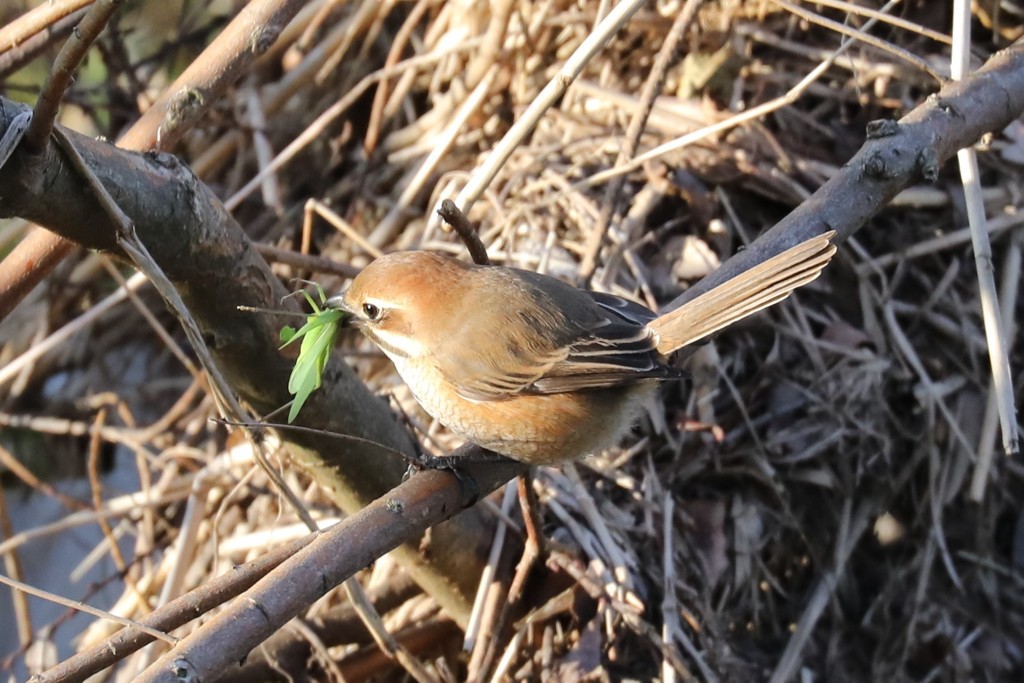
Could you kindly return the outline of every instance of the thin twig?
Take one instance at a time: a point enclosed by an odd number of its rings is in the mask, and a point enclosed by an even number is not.
[[[111,17],[124,0],[96,0],[76,29],[71,34],[59,53],[52,69],[43,86],[33,111],[33,118],[24,141],[27,149],[35,154],[40,153],[45,147],[55,123],[61,101],[84,57]]]
[[[393,66],[399,62],[402,52],[408,43],[412,33],[435,0],[418,0],[406,18],[390,44],[388,54],[383,64],[385,68]],[[376,149],[384,115],[384,107],[388,99],[390,80],[386,78],[381,80],[375,92],[364,140],[364,150],[368,156]]]
[[[629,163],[597,173],[583,180],[573,184],[572,189],[578,190],[608,181],[615,177],[633,172],[648,162],[677,151],[717,133],[724,132],[747,122],[752,121],[796,102],[812,84],[816,82],[832,65],[837,59],[848,51],[856,42],[855,37],[848,37],[825,59],[782,96],[724,120],[662,144],[636,157]],[[891,7],[898,4],[900,0],[890,0],[879,12],[886,12]],[[874,18],[865,23],[862,31],[866,31],[876,22]]]
[[[34,633],[29,605],[26,595],[20,591],[12,591],[11,595],[18,639],[22,648],[27,648],[32,642]],[[5,487],[0,486],[0,542],[14,536],[14,531],[8,510]],[[23,576],[22,567],[19,555],[16,549],[12,549],[8,552],[3,554],[3,562],[8,576],[16,580],[21,580]]]
[[[464,188],[460,191],[455,201],[467,213],[479,198],[512,153],[534,128],[542,115],[565,93],[571,83],[595,55],[644,3],[643,0],[622,0],[592,31],[532,102],[528,108],[491,151],[482,165],[476,169]]]
[[[307,3],[303,0],[254,0],[247,3],[219,34],[142,115],[139,119],[118,141],[119,146],[133,150],[169,149],[216,103],[221,95],[244,74],[256,58],[271,47],[287,24]]]
[[[169,632],[195,619],[246,590],[268,572],[311,542],[317,536],[308,535],[262,554],[258,559],[236,568],[226,574],[208,581],[193,591],[166,604],[137,622],[153,629]],[[82,680],[105,669],[153,641],[154,637],[132,624],[103,643],[73,655],[37,677],[34,683],[67,683],[72,680]]]
[[[90,509],[87,504],[61,492],[46,481],[40,479],[5,447],[0,443],[0,463],[6,471],[18,478],[22,483],[40,494],[53,498],[70,510],[86,510]]]
[[[439,679],[417,659],[390,633],[369,597],[355,576],[346,580],[343,584],[352,606],[377,645],[383,653],[399,662],[409,675],[419,683],[438,683]]]
[[[913,259],[954,248],[972,241],[972,233],[969,225],[911,245],[902,250],[881,255],[856,266],[858,274],[863,275],[881,268],[901,264]],[[1007,212],[987,220],[983,227],[991,236],[1024,225],[1024,212]]]
[[[474,263],[481,265],[490,265],[490,261],[485,247],[480,238],[476,228],[450,199],[444,199],[437,211],[438,215],[449,225],[453,228],[465,245]]]
[[[43,3],[26,12],[0,28],[0,53],[13,49],[22,44],[36,34],[52,26],[55,22],[80,10],[91,4],[94,0],[63,0]]]
[[[433,53],[408,59],[390,68],[384,68],[366,76],[334,104],[320,114],[304,131],[285,147],[272,161],[247,183],[223,203],[229,211],[234,209],[261,184],[265,175],[275,172],[289,162],[304,148],[318,138],[333,121],[355,104],[372,85],[384,79],[404,73],[407,69],[418,69],[433,65],[448,55],[475,49],[478,41],[470,41],[466,43]]]
[[[946,74],[938,72],[925,60],[904,49],[900,48],[889,42],[870,36],[866,31],[870,22],[866,23],[864,29],[855,29],[838,22],[827,19],[816,13],[804,9],[786,0],[770,0],[775,4],[808,21],[822,26],[843,35],[851,37],[863,43],[894,55],[919,69],[933,78],[940,84],[945,82],[947,78]],[[884,15],[884,11],[878,14],[879,18]]]
[[[195,365],[173,338],[170,333],[160,322],[153,313],[142,301],[134,290],[128,287],[128,282],[110,259],[103,257],[103,267],[117,284],[122,288],[135,308],[151,328],[160,340],[164,343],[165,347],[181,364],[186,371],[195,378],[200,373]]]
[[[504,523],[499,523],[492,542],[486,566],[481,576],[469,622],[463,640],[463,650],[471,653],[467,669],[467,680],[482,680],[495,639],[501,628],[502,616],[499,605],[505,602],[500,598],[504,590],[507,577],[501,573],[501,563],[509,526]],[[505,487],[501,508],[501,515],[507,517],[515,500],[515,487],[509,482]]]
[[[99,475],[99,464],[100,448],[102,444],[101,429],[106,420],[106,409],[100,409],[96,416],[90,440],[87,461],[87,471],[94,509],[99,510],[103,503],[102,486]],[[113,531],[107,519],[99,517],[97,521],[103,535],[107,539],[113,561],[115,566],[119,572],[124,573],[128,567],[120,547],[113,535]]]
[[[320,201],[312,198],[307,200],[304,209],[305,216],[315,213],[323,218],[334,227],[338,229],[343,235],[374,258],[378,258],[383,255],[382,251],[368,241],[343,218],[327,205]]]
[[[137,273],[128,280],[126,288],[117,290],[80,315],[57,330],[40,342],[33,345],[18,357],[0,367],[0,386],[15,378],[20,371],[47,353],[59,347],[78,332],[92,324],[108,311],[127,298],[127,289],[137,289],[147,282],[144,275]]]
[[[62,40],[77,26],[88,11],[88,7],[84,7],[58,19],[51,24],[44,26],[41,30],[5,51],[0,43],[0,78],[5,78],[16,72],[46,51],[54,44]],[[35,8],[38,9],[53,7],[57,3],[45,3]],[[0,32],[4,31],[8,27],[1,27]],[[93,0],[87,0],[90,4]],[[31,12],[22,17],[28,16]]]
[[[868,17],[922,36],[945,45],[950,45],[952,41],[950,36],[894,15],[888,12],[879,11],[851,2],[846,2],[842,0],[814,0],[814,4],[839,9],[848,13]]]
[[[704,0],[687,0],[686,4],[676,17],[656,57],[640,97],[639,105],[632,116],[616,161],[616,165],[622,164],[635,154],[640,138],[657,97],[661,91],[669,68],[676,58],[680,42],[690,26]],[[626,179],[624,175],[613,179],[605,189],[600,218],[591,231],[581,263],[578,278],[581,283],[588,283],[597,265],[597,258],[604,242],[608,226],[620,203],[619,195]]]
[[[517,484],[518,497],[526,534],[523,552],[509,588],[508,601],[510,606],[515,605],[521,598],[528,577],[536,562],[547,554],[539,501],[534,488],[534,476],[532,471],[518,477]]]
[[[976,502],[982,502],[992,463],[996,432],[999,426],[999,414],[995,386],[989,386],[988,399],[980,433],[978,448],[978,458],[970,485],[970,498]],[[1000,288],[1002,319],[1006,321],[1007,352],[1011,352],[1018,329],[1014,318],[1020,287],[1022,264],[1022,240],[1019,232],[1012,240],[1004,262]]]
[[[979,284],[979,294],[993,384],[1001,426],[1003,451],[1009,456],[1019,451],[1019,439],[1013,383],[1009,361],[1007,339],[998,301],[991,247],[986,228],[986,218],[976,154],[972,146],[959,150],[957,155],[962,180]],[[961,80],[970,73],[970,27],[972,18],[970,3],[963,0],[954,0],[952,75],[955,80]]]
[[[159,630],[146,626],[139,622],[121,617],[78,601],[71,600],[47,591],[41,590],[25,583],[0,575],[0,582],[12,588],[42,599],[107,620],[113,621],[127,627],[133,627],[152,637],[173,645],[177,643],[178,639]]]
[[[305,270],[350,278],[358,274],[359,270],[353,266],[321,256],[306,255],[287,249],[264,243],[255,243],[255,248],[265,259]]]
[[[420,194],[430,178],[434,175],[438,166],[451,147],[471,116],[475,114],[489,94],[501,69],[496,66],[491,68],[461,104],[444,129],[432,142],[431,150],[415,170],[392,207],[374,229],[368,238],[369,242],[377,246],[390,242],[404,223],[409,208]]]
[[[258,167],[263,168],[269,164],[273,156],[273,151],[266,133],[267,123],[261,100],[254,85],[248,84],[242,91],[245,97],[247,117],[251,132]],[[272,209],[279,217],[284,214],[281,188],[276,176],[272,174],[266,174],[262,186],[262,197],[264,205]]]
[[[505,39],[514,2],[510,0],[492,0],[489,4],[489,10],[490,18],[484,38],[482,48],[469,63],[466,70],[466,87],[474,88],[482,81],[485,76],[499,60],[499,56],[505,44]]]

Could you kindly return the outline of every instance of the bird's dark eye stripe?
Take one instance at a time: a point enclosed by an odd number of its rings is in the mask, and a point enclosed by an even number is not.
[[[405,358],[409,357],[408,353],[388,343],[377,335],[372,328],[367,327],[363,327],[362,330],[380,349],[390,354],[394,357]]]

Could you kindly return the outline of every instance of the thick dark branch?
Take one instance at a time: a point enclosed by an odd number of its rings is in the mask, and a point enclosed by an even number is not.
[[[169,149],[246,70],[252,62],[267,50],[304,5],[300,0],[252,0],[124,135],[117,143],[121,148],[141,150]],[[0,319],[6,316],[28,292],[56,267],[72,247],[59,236],[36,229],[0,264]],[[70,77],[72,70],[59,68],[65,61],[59,60],[54,72]],[[90,16],[109,3],[103,2],[90,10]],[[39,107],[54,98],[46,98],[44,88]],[[33,124],[38,127],[43,119],[37,116]],[[30,22],[28,28],[39,24]]]
[[[168,155],[131,153],[69,131],[68,137],[134,225],[141,240],[182,295],[199,324],[215,358],[242,397],[263,414],[277,408],[290,400],[286,387],[291,361],[277,350],[277,331],[286,319],[237,311],[239,305],[267,308],[278,308],[287,292],[216,197],[177,159]],[[94,197],[53,146],[43,159],[40,183],[25,186],[24,158],[16,154],[0,173],[0,215],[26,217],[86,247],[116,252],[114,228]],[[354,435],[410,452],[412,444],[383,402],[370,394],[343,362],[334,362],[327,370],[328,390],[313,395],[306,424]],[[365,446],[353,445],[326,463],[348,471],[380,470],[374,481],[359,481],[382,494],[400,477],[404,464],[394,459],[390,467],[366,467],[367,461],[382,462],[385,458]],[[3,113],[10,115],[17,106],[6,102]],[[367,492],[359,503],[367,502],[376,496]],[[323,449],[325,453],[336,450],[336,441]],[[307,435],[296,435],[296,439],[312,439]]]
[[[291,400],[286,388],[293,359],[277,349],[279,327],[291,320],[239,311],[238,306],[277,309],[287,292],[217,198],[171,155],[131,153],[72,132],[66,134],[133,224],[139,237],[181,295],[198,324],[216,362],[242,399],[260,413],[269,413]],[[306,433],[286,433],[296,456],[344,511],[353,512],[382,495],[400,481],[407,464],[384,449],[373,448],[372,442],[412,454],[413,442],[384,402],[372,394],[338,356],[325,369],[323,388],[313,394],[299,418],[306,425],[367,440],[349,443]],[[116,252],[114,228],[98,203],[56,148],[50,145],[41,158],[28,160],[18,151],[0,172],[0,216],[22,216],[86,247]],[[460,623],[466,619],[475,588],[473,567],[482,568],[484,553],[477,557],[473,540],[485,543],[492,521],[476,509],[432,533],[433,552],[426,557],[408,547],[398,551],[402,563]],[[6,129],[14,115],[24,108],[8,100],[0,100],[0,132]],[[26,172],[27,164],[36,164],[39,171]]]
[[[941,165],[954,156],[958,150],[974,144],[985,134],[1002,130],[1024,112],[1024,40],[1019,40],[1009,48],[995,55],[978,71],[963,81],[951,82],[898,122],[882,121],[868,131],[868,139],[858,153],[833,177],[785,218],[736,255],[664,308],[671,310],[747,270],[758,263],[816,235],[835,229],[841,242],[863,225],[901,191],[922,179],[934,180]]]

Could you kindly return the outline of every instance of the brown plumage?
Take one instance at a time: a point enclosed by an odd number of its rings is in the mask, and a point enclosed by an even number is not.
[[[615,442],[632,424],[659,380],[679,377],[681,373],[667,364],[666,355],[785,298],[792,290],[816,278],[835,250],[829,233],[804,242],[660,317],[645,307],[619,297],[578,289],[551,277],[512,268],[472,265],[429,252],[397,252],[376,260],[360,273],[346,292],[327,303],[352,313],[352,321],[389,356],[423,408],[448,428],[483,447],[531,464],[551,464],[579,458]]]

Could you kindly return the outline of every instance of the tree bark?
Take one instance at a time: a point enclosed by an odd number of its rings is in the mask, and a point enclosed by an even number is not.
[[[134,225],[138,236],[179,292],[199,326],[215,360],[240,397],[258,413],[266,414],[291,400],[286,387],[296,349],[279,350],[278,330],[292,318],[238,311],[238,306],[281,308],[286,291],[235,220],[212,192],[173,156],[161,153],[135,153],[68,131],[64,131]],[[400,483],[408,463],[385,449],[413,454],[414,442],[385,403],[367,389],[337,353],[325,369],[322,388],[313,394],[296,423],[365,441],[284,430],[281,437],[292,445],[293,454],[346,513],[352,514]],[[114,229],[98,203],[52,143],[38,158],[17,151],[0,173],[0,217],[21,216],[86,247],[116,253]],[[418,550],[407,544],[397,551],[403,564],[460,625],[466,622],[494,524],[477,508],[431,531],[429,550]],[[0,97],[0,135],[23,106]]]

